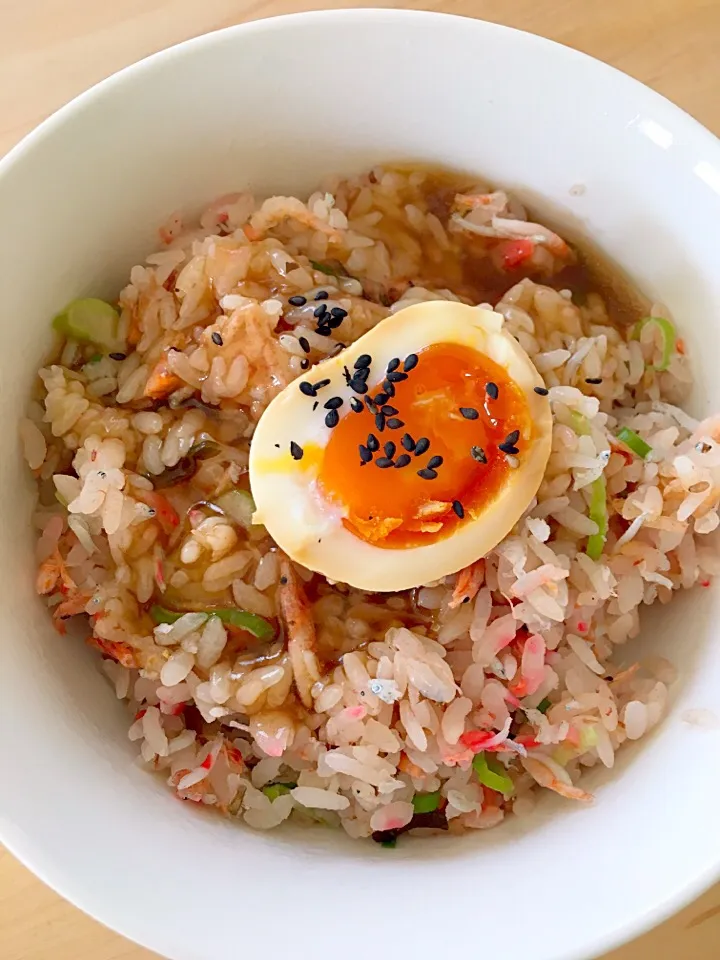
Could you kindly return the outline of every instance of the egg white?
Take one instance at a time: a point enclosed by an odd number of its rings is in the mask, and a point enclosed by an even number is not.
[[[302,394],[296,379],[271,402],[258,423],[251,443],[249,469],[256,510],[253,521],[264,525],[274,540],[294,561],[331,579],[373,592],[396,591],[411,588],[456,572],[488,553],[508,534],[534,497],[544,474],[552,441],[552,420],[548,399],[533,392],[544,383],[525,351],[503,327],[503,317],[492,311],[445,300],[415,304],[384,320],[338,355],[314,366],[302,379],[313,383],[330,378],[330,384],[317,392],[318,408],[313,412],[314,398]],[[337,395],[345,399],[339,416],[355,416],[348,402],[356,395],[345,382],[343,367],[353,368],[355,360],[365,352],[372,357],[372,371],[384,371],[391,359],[417,353],[436,343],[452,343],[472,348],[499,364],[524,393],[532,437],[524,436],[518,467],[511,471],[496,498],[475,518],[466,518],[449,536],[424,545],[401,548],[384,548],[360,539],[342,524],[343,508],[325,499],[318,483],[324,450],[332,431],[324,424],[324,401]],[[289,453],[291,440],[304,449],[303,459],[295,461]],[[371,373],[370,383],[379,379]]]

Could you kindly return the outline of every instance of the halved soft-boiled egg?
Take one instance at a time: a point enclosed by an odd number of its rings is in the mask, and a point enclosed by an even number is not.
[[[489,310],[448,301],[435,301],[411,306],[386,319],[338,355],[315,366],[305,378],[294,381],[271,402],[257,426],[250,449],[250,481],[257,509],[254,517],[292,559],[330,579],[370,591],[396,591],[428,583],[463,568],[489,552],[514,526],[537,492],[550,454],[552,427],[550,408],[542,379],[518,342],[503,327],[503,317]]]

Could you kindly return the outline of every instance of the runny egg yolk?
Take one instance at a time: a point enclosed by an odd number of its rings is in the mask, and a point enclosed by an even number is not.
[[[418,362],[405,379],[394,384],[395,394],[384,403],[398,411],[382,417],[384,429],[380,430],[372,410],[346,413],[330,434],[318,478],[324,496],[344,509],[344,523],[355,535],[378,546],[396,548],[426,544],[444,538],[466,519],[475,519],[491,507],[516,459],[520,459],[533,439],[526,398],[504,368],[473,348],[452,343],[436,343],[417,353]],[[368,397],[373,398],[383,391],[382,383],[387,373],[371,368]],[[363,464],[361,447],[375,446],[372,437],[378,439],[372,460]],[[403,426],[387,423],[396,418]]]

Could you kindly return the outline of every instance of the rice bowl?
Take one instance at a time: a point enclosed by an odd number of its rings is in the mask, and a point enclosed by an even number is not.
[[[283,29],[291,30],[293,38],[283,49],[290,60],[307,24],[315,31],[343,29],[332,24],[351,23],[358,45],[379,43],[378,63],[382,65],[385,42],[399,50],[399,30],[404,38],[417,29],[415,50],[418,54],[448,30],[442,42],[452,42],[458,71],[470,70],[477,51],[469,36],[493,35],[486,54],[492,60],[494,44],[501,46],[504,58],[530,58],[538,70],[545,101],[562,100],[567,70],[575,76],[602,74],[603,83],[585,86],[588,112],[593,118],[572,141],[558,128],[553,128],[561,142],[552,171],[542,162],[536,172],[504,146],[499,133],[507,124],[488,103],[503,102],[501,88],[487,77],[493,92],[472,108],[482,112],[485,127],[482,141],[461,124],[460,107],[442,111],[433,91],[422,79],[421,65],[408,66],[402,82],[423,91],[423,102],[443,131],[434,146],[418,143],[417,125],[402,135],[391,117],[363,126],[363,143],[343,126],[342,117],[350,106],[362,117],[362,105],[354,100],[351,83],[342,92],[342,104],[327,92],[325,103],[334,136],[328,139],[322,165],[304,154],[300,133],[310,118],[306,114],[293,122],[291,104],[287,104],[287,129],[299,145],[299,159],[295,175],[283,175],[278,150],[264,148],[253,155],[252,138],[245,138],[243,149],[232,156],[232,163],[214,165],[211,175],[197,176],[190,171],[209,168],[201,161],[199,145],[208,142],[203,134],[187,152],[171,181],[148,162],[150,154],[164,156],[149,127],[142,141],[148,148],[143,161],[124,169],[121,176],[131,178],[136,187],[126,192],[123,208],[109,199],[118,186],[90,180],[87,192],[78,180],[74,188],[52,193],[48,234],[39,237],[25,235],[13,197],[24,195],[23,169],[28,174],[50,144],[54,144],[56,168],[63,177],[72,177],[70,165],[64,165],[61,121],[2,165],[2,203],[14,236],[23,238],[48,267],[44,289],[35,291],[16,258],[7,261],[26,282],[8,281],[10,316],[33,314],[35,341],[9,345],[4,361],[8,371],[22,369],[26,378],[12,395],[10,408],[19,418],[23,412],[29,386],[47,346],[47,321],[56,311],[75,297],[99,296],[112,301],[124,284],[133,263],[142,263],[154,246],[150,231],[167,213],[186,201],[197,212],[202,202],[237,184],[240,191],[248,187],[260,198],[277,192],[306,199],[320,180],[333,171],[368,170],[386,157],[418,157],[436,163],[453,163],[465,169],[487,174],[492,183],[530,183],[534,192],[589,220],[586,232],[629,271],[638,287],[666,305],[677,321],[697,386],[688,410],[698,423],[720,403],[715,391],[710,358],[718,345],[715,325],[697,326],[695,318],[712,316],[717,306],[717,294],[702,236],[711,226],[716,198],[699,174],[688,172],[715,155],[715,142],[681,115],[648,92],[582,58],[542,42],[483,25],[422,16],[375,12],[363,14],[321,15],[247,27],[211,40],[199,41],[124,75],[128,87],[115,81],[63,116],[91,119],[95,104],[105,98],[140,96],[145,107],[135,115],[151,117],[156,106],[146,84],[147,72],[169,70],[173,78],[159,81],[157,109],[170,87],[180,95],[183,57],[197,57],[204,44],[213,43],[212,69],[251,69],[253,60],[229,55],[235,37],[251,36],[258,53],[264,36],[272,36],[275,44]],[[403,839],[395,852],[378,849],[372,844],[355,844],[366,853],[346,851],[339,831],[331,839],[321,830],[306,831],[306,838],[312,836],[313,856],[297,855],[295,880],[322,863],[323,886],[331,918],[340,906],[339,894],[348,864],[353,864],[358,902],[367,902],[368,884],[401,883],[401,876],[419,878],[431,857],[433,874],[443,887],[443,879],[465,875],[469,880],[480,866],[492,865],[500,887],[530,863],[537,863],[550,844],[555,844],[561,856],[581,847],[594,857],[597,871],[611,870],[612,854],[599,839],[611,826],[617,845],[640,844],[640,853],[615,874],[612,888],[594,891],[592,907],[570,887],[562,891],[572,920],[562,933],[545,929],[531,937],[518,932],[516,947],[549,957],[586,955],[594,953],[679,904],[713,877],[718,859],[703,825],[710,823],[714,770],[707,751],[710,734],[688,726],[680,719],[687,709],[715,709],[712,680],[718,670],[710,635],[716,595],[712,587],[694,594],[691,606],[680,602],[671,604],[657,631],[652,644],[657,654],[675,663],[682,675],[672,689],[668,719],[652,734],[643,750],[630,750],[628,758],[606,776],[595,767],[582,782],[587,790],[598,794],[598,802],[587,809],[557,809],[544,803],[525,826],[510,818],[497,830],[462,837],[440,836],[421,843]],[[247,830],[226,831],[222,818],[199,816],[195,805],[170,804],[156,779],[132,767],[130,745],[122,746],[124,711],[109,709],[106,681],[96,677],[92,658],[86,657],[82,645],[44,632],[45,612],[29,601],[30,543],[19,519],[8,516],[8,534],[25,552],[25,559],[6,566],[6,581],[13,586],[8,595],[7,617],[22,625],[28,642],[8,645],[7,689],[2,702],[13,714],[19,709],[19,681],[34,657],[33,685],[23,684],[22,696],[31,730],[37,719],[50,716],[43,704],[54,701],[53,723],[43,722],[37,741],[42,754],[43,778],[11,750],[4,759],[21,787],[20,796],[4,797],[6,823],[10,824],[3,838],[39,871],[84,907],[163,952],[180,957],[220,952],[233,934],[218,912],[224,896],[220,891],[214,903],[203,906],[198,916],[181,916],[172,931],[157,920],[157,910],[142,907],[143,899],[170,906],[174,884],[172,878],[166,891],[141,870],[133,871],[138,880],[132,895],[138,910],[130,921],[114,908],[123,885],[119,875],[108,876],[108,894],[99,894],[87,880],[89,867],[124,861],[139,866],[140,849],[125,825],[137,816],[164,849],[163,877],[182,872],[178,839],[182,823],[184,854],[202,858],[212,848],[215,876],[231,878],[234,864],[226,847],[237,843],[254,864],[285,862],[288,841],[279,834],[255,834]],[[70,272],[53,278],[56,258],[47,254],[69,236],[63,194],[72,195],[75,211],[86,202],[87,223],[93,222],[90,212],[94,210],[105,225],[113,223],[113,245],[104,242],[104,257],[96,256],[98,236],[78,235],[67,250],[65,262],[74,264]],[[684,810],[685,791],[666,776],[668,758],[680,753],[700,778],[701,788],[693,798],[692,815],[686,811],[683,837],[674,837],[663,812],[653,802],[659,788],[678,812]],[[632,116],[650,113],[675,133],[677,148],[661,155],[643,136],[641,126],[626,126]],[[529,911],[535,921],[554,914],[549,889],[562,877],[558,862],[542,862],[549,895],[542,889]],[[465,894],[456,885],[452,903],[439,897],[437,908],[448,922],[441,924],[445,941],[460,949],[467,937],[448,920]],[[684,200],[695,211],[694,230],[686,230],[678,209],[661,205],[681,183]],[[53,823],[63,823],[62,838],[49,820],[38,799],[49,775],[54,785]],[[615,144],[616,152],[599,169],[594,139],[598,135]],[[662,830],[665,838],[662,863],[653,840],[642,832],[652,809],[653,831]],[[651,212],[657,222],[650,241],[644,245],[636,242],[642,219]],[[68,763],[85,773],[86,785],[80,796],[70,786],[66,772]],[[79,850],[84,840],[95,840],[69,870],[64,867],[68,842]],[[692,611],[693,625],[684,638],[683,657],[673,656],[674,638],[683,631],[681,625]],[[427,952],[426,926],[408,932],[409,942],[418,953]],[[332,950],[332,938],[339,928],[332,918],[320,936],[320,949]],[[192,71],[192,85],[215,83],[207,59],[200,73]],[[494,910],[504,915],[504,902],[495,887],[483,889]],[[302,909],[305,893],[295,882],[288,910]],[[544,141],[532,123],[525,129],[529,145],[538,147]],[[247,895],[262,898],[266,873],[259,867],[257,889]],[[375,916],[376,932],[391,930],[387,917]],[[639,660],[648,655],[648,644],[638,647],[634,640],[630,647]],[[6,498],[19,477],[6,472]],[[584,195],[569,194],[570,188],[581,181],[587,187]],[[643,177],[644,162],[654,160],[653,177]],[[235,117],[235,123],[260,123],[261,117]],[[308,841],[292,837],[293,851],[301,851]],[[530,204],[541,223],[546,221],[541,206]],[[103,827],[109,816],[115,826],[110,836]],[[610,171],[615,179],[612,192],[604,183]],[[247,184],[239,182],[239,170],[249,171]],[[627,428],[642,436],[644,427],[637,423]],[[197,215],[191,208],[186,222],[197,223]],[[92,846],[103,848],[103,858],[93,854]],[[286,883],[271,870],[273,884]],[[445,95],[443,105],[460,103]],[[384,76],[367,81],[372,84],[389,79]],[[100,270],[98,261],[115,265]],[[666,270],[666,262],[675,263],[675,271]],[[551,222],[563,223],[562,211]],[[653,685],[667,681],[653,675]],[[404,57],[410,57],[409,49],[401,44]],[[214,128],[218,137],[226,121]],[[13,461],[9,445],[5,463]],[[95,170],[110,169],[100,161]],[[104,810],[103,816],[92,815],[92,810]],[[378,34],[376,17],[384,24]],[[350,73],[355,62],[350,52]],[[676,256],[680,245],[684,257]],[[142,179],[154,168],[149,180]],[[311,278],[316,286],[322,278]]]

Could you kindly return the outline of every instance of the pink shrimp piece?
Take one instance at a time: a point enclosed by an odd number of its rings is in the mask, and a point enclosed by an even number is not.
[[[480,559],[459,572],[449,605],[451,609],[457,608],[464,603],[470,602],[477,594],[484,581],[485,573],[484,559]]]
[[[537,759],[528,757],[522,759],[522,763],[527,772],[533,777],[539,785],[554,792],[565,798],[585,802],[592,802],[594,799],[593,795],[573,785],[569,782],[565,782],[556,777],[549,767]]]
[[[265,234],[274,227],[288,219],[314,230],[324,233],[332,242],[340,242],[340,233],[328,223],[316,216],[298,198],[278,196],[269,198],[252,217],[249,225],[255,237],[259,237]]]
[[[77,588],[75,583],[69,575],[58,549],[56,548],[52,555],[40,564],[36,580],[36,589],[38,594],[45,595],[51,593],[57,586],[63,594],[72,594]]]
[[[277,593],[281,616],[286,628],[288,639],[288,652],[297,689],[303,703],[308,709],[312,707],[311,691],[313,684],[320,679],[320,670],[316,652],[316,631],[307,599],[292,565],[286,557],[281,562],[281,578]]]

